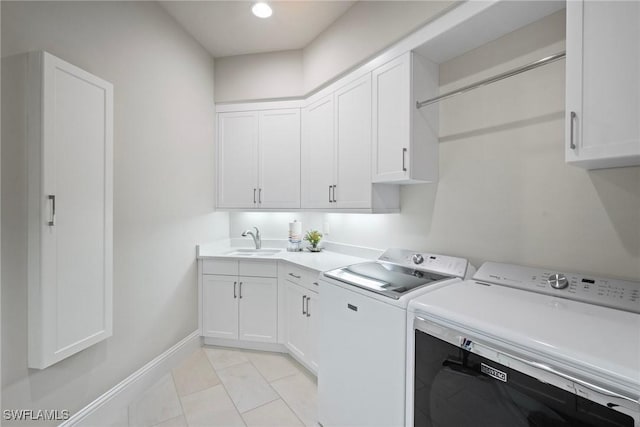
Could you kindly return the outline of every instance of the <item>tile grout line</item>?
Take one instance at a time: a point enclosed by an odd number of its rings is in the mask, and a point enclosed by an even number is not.
[[[276,379],[271,382],[268,381],[260,371],[253,363],[250,358],[248,358],[250,362],[267,383],[272,390],[279,396],[279,400],[282,400],[283,402],[296,418],[300,421],[301,425],[306,427],[306,423],[302,420],[289,404],[283,396],[272,386],[272,382],[278,381],[282,379],[288,378],[299,374],[301,372],[297,372],[293,374],[284,376],[280,378]],[[262,406],[275,401],[271,401],[266,403],[260,406]],[[299,370],[296,366],[296,370],[299,371]]]
[[[209,363],[216,374],[216,375],[220,381],[220,385],[222,386],[225,393],[229,399],[232,403],[242,422],[245,426],[246,427],[247,425],[241,413],[233,399],[231,397],[224,383],[218,374],[218,371],[213,364],[206,353],[204,347],[201,347],[202,351],[205,351],[205,355]],[[223,369],[226,369],[233,366],[239,365],[240,364],[236,364],[225,368]]]
[[[182,396],[179,394],[177,386],[173,372],[173,368],[171,371],[171,376],[174,387],[176,391],[176,395],[178,396],[179,404],[180,402],[180,407],[182,411],[182,415],[188,427],[190,427],[189,422],[186,415],[186,410],[185,412],[182,400]]]
[[[262,404],[255,408],[245,411],[245,413],[249,412],[253,410],[261,407],[273,402],[277,400],[282,400],[283,402],[300,423],[301,425],[306,427],[306,423],[301,419],[293,408],[289,404],[286,400],[272,385],[264,376],[261,372],[255,365],[251,359],[251,358],[247,356],[247,362],[241,362],[251,364],[258,373],[265,381],[268,385],[275,393],[278,397],[278,398]],[[273,382],[283,379],[295,376],[295,375],[302,374],[301,372],[296,372],[296,373],[289,375],[284,376],[280,378],[273,380]],[[242,419],[246,426],[246,422],[243,416],[243,413],[239,411],[233,400],[229,395],[229,397],[236,408]],[[213,365],[208,357],[207,357],[215,372],[218,373],[218,371]],[[224,384],[222,380],[220,381],[228,395],[228,393]],[[223,368],[226,369],[230,367],[240,365],[238,364]],[[299,371],[298,367],[295,365],[293,365],[297,371]],[[266,353],[274,353],[272,352],[263,352]],[[247,354],[241,351],[238,352]]]

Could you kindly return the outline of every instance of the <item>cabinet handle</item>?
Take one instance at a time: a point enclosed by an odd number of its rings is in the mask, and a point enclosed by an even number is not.
[[[242,299],[242,286],[243,282],[239,282],[239,298]]]
[[[234,299],[237,298],[236,289],[237,282],[234,281],[233,290],[234,295]]]
[[[336,191],[337,185],[333,185],[332,188],[333,186],[333,202],[335,203],[337,202],[335,194],[336,194]]]
[[[262,190],[260,187],[258,190],[258,203],[261,204],[261,194]]]
[[[297,275],[296,275],[292,273],[288,273],[288,275],[293,277],[297,279],[299,279],[302,277]]]
[[[330,185],[328,186],[329,190],[329,203],[332,203],[333,202],[331,193],[332,189],[332,185]]]
[[[315,286],[319,286],[319,283],[317,282],[312,282]]]
[[[407,148],[403,148],[402,151],[402,169],[405,173],[407,170],[405,161],[406,159]]]
[[[253,191],[253,203],[256,204],[256,188],[254,188]]]
[[[305,310],[305,302],[307,297],[308,296],[304,295],[302,301],[302,314],[305,315],[307,314]]]
[[[575,150],[576,146],[574,142],[574,123],[577,116],[576,112],[572,111],[571,110],[570,117],[570,148],[574,150]]]
[[[55,195],[48,195],[48,199],[51,203],[51,214],[49,222],[48,220],[48,225],[51,226],[55,226],[55,212],[56,208],[55,201]]]
[[[310,317],[309,306],[309,302],[311,298],[309,297],[307,297],[306,304],[306,316],[309,317]]]

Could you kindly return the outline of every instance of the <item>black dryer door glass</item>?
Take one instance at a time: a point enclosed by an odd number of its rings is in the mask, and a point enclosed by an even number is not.
[[[415,334],[414,427],[558,427],[564,426],[595,427],[633,427],[633,419],[626,415],[574,395],[555,386],[543,383],[534,378],[460,348],[420,331],[416,329]]]

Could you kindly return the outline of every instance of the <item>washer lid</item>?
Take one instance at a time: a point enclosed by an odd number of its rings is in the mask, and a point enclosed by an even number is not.
[[[528,354],[582,378],[592,380],[636,395],[640,394],[640,314],[529,292],[497,285],[483,284],[473,281],[463,281],[446,286],[412,300],[408,308],[419,316],[488,338],[506,348],[511,346],[516,351]]]
[[[420,287],[427,285],[433,282],[451,278],[451,277],[427,271],[421,271],[394,264],[377,261],[356,264],[323,273],[325,276],[365,289],[372,291],[391,298],[397,299],[402,295]]]

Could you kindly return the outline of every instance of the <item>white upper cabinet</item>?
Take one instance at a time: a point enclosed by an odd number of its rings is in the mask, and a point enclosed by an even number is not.
[[[232,209],[288,209],[300,207],[300,109],[288,109],[257,111],[243,111],[218,113],[218,207]]]
[[[256,206],[258,197],[258,112],[254,111],[242,112],[219,113],[218,118],[218,207],[227,208],[252,208]]]
[[[434,105],[416,109],[416,100],[425,100],[438,95],[438,65],[412,52],[408,52],[377,68],[372,72],[373,118],[372,122],[373,154],[373,182],[406,184],[438,181],[438,106]]]
[[[302,185],[302,208],[322,208],[327,209],[333,207],[333,186],[335,182],[334,173],[335,150],[334,133],[334,106],[333,93],[315,102],[303,109],[302,126],[303,130],[302,141],[302,163],[301,167]]]
[[[333,202],[337,208],[371,208],[372,193],[371,170],[371,77],[368,73],[366,76],[355,81],[336,91],[335,95],[336,161],[336,179],[333,190]]]
[[[300,109],[285,109],[283,110],[275,110],[261,111],[259,117],[259,195],[260,208],[300,208]]]
[[[566,121],[566,162],[577,166],[592,169],[640,165],[640,2],[567,1]]]
[[[28,364],[30,368],[43,369],[112,335],[113,171],[113,85],[44,51],[29,54],[28,120],[29,158],[28,202],[29,206],[28,231]]]
[[[371,76],[368,72],[366,75],[345,85],[334,92],[314,101],[303,109],[302,154],[302,208],[330,210],[336,209],[355,212],[397,212],[399,208],[399,190],[398,186],[371,184]]]

